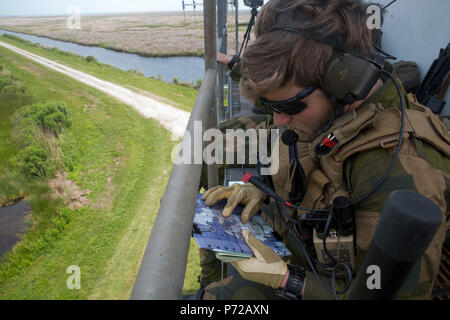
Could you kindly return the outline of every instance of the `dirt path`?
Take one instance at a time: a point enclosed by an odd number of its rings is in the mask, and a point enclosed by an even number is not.
[[[11,45],[0,41],[0,45],[39,63],[51,69],[64,74],[87,85],[95,88],[111,96],[132,107],[145,117],[154,119],[158,121],[177,137],[182,137],[185,131],[190,115],[188,112],[179,109],[134,92],[118,85],[99,79],[87,74],[68,67],[39,56]]]

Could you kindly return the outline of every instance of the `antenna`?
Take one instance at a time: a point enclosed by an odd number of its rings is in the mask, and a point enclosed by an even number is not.
[[[196,17],[195,12],[197,6],[203,6],[203,4],[201,3],[196,2],[196,0],[192,0],[192,3],[187,3],[187,1],[183,0],[182,1],[182,2],[184,18],[185,24],[186,22],[186,17],[185,13],[186,7],[193,7],[194,13],[194,22],[196,21]]]

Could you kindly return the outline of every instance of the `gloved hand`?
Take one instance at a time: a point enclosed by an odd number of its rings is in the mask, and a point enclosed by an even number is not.
[[[260,208],[267,195],[252,184],[235,184],[229,187],[218,186],[209,190],[203,194],[202,198],[207,206],[213,205],[220,200],[224,199],[228,199],[227,203],[222,213],[223,217],[229,217],[235,208],[240,203],[246,206],[245,207],[241,215],[241,220],[245,225],[251,219]]]
[[[274,251],[252,235],[248,230],[243,230],[242,234],[247,244],[254,253],[255,257],[250,259],[232,262],[233,265],[244,279],[262,284],[277,289],[281,286],[282,281],[286,274],[287,270],[287,265]]]

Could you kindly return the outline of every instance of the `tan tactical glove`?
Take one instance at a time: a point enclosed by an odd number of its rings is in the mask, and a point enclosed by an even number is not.
[[[252,235],[248,230],[243,230],[242,234],[247,244],[254,253],[255,257],[250,259],[232,262],[233,265],[244,279],[262,284],[277,289],[279,288],[287,271],[287,265],[274,251]]]
[[[260,208],[267,195],[252,184],[235,184],[229,187],[218,186],[209,190],[203,194],[202,198],[207,206],[213,205],[220,200],[224,199],[228,199],[227,203],[222,213],[223,217],[229,217],[235,208],[240,203],[246,206],[245,207],[241,215],[241,220],[245,225],[251,219]]]

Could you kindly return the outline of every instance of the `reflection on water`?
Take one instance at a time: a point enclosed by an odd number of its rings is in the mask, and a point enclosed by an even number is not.
[[[32,212],[27,202],[21,201],[6,207],[0,207],[0,257],[5,253],[14,247],[14,246],[20,239],[20,235],[25,231],[27,224],[26,222],[28,218],[27,216]]]
[[[70,52],[85,56],[94,56],[98,61],[115,67],[119,69],[127,71],[131,69],[137,69],[148,77],[152,76],[156,78],[159,74],[165,82],[172,82],[175,77],[180,81],[194,83],[198,80],[203,78],[204,72],[204,59],[199,57],[175,57],[161,58],[145,57],[134,54],[119,52],[99,47],[91,47],[62,41],[54,40],[48,38],[0,30],[0,35],[7,33],[15,35],[32,42],[51,47],[56,47],[61,50]]]

